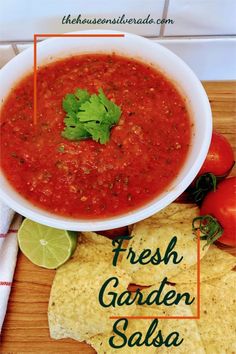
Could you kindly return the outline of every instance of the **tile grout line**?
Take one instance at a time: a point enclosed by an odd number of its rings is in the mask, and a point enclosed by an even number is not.
[[[166,19],[167,17],[169,5],[169,0],[165,0],[164,6],[163,8],[162,19]],[[159,36],[162,37],[164,36],[165,27],[165,23],[164,23],[162,24],[161,24]]]
[[[19,54],[19,51],[17,47],[16,43],[12,43],[11,45],[13,50],[16,56],[17,55]]]
[[[221,34],[215,35],[189,35],[185,34],[187,35],[170,35],[165,36],[165,35],[160,38],[162,38],[170,40],[182,39],[213,39],[236,38],[236,34],[225,34],[219,35]],[[146,38],[154,39],[152,38],[159,38],[155,36],[150,36]]]
[[[173,40],[187,40],[192,39],[190,40],[199,39],[232,39],[230,38],[236,39],[236,34],[224,34],[222,35],[186,35],[166,36],[162,35],[156,36],[157,35],[143,36],[144,37],[148,39],[155,40],[161,39],[160,40],[164,39]],[[12,45],[14,52],[19,53],[17,46],[18,45],[27,44],[31,44],[34,42],[31,40],[17,40],[13,41],[9,40],[0,40],[0,45]],[[14,49],[15,46],[16,49]]]

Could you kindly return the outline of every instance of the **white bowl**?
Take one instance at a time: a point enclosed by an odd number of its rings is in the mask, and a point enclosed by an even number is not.
[[[116,228],[142,220],[157,212],[175,200],[190,184],[196,176],[204,161],[209,147],[212,131],[212,116],[208,98],[199,80],[188,66],[178,57],[170,51],[155,42],[133,34],[125,33],[125,37],[108,38],[100,37],[80,38],[82,37],[51,38],[37,44],[37,61],[39,65],[50,62],[56,59],[84,53],[108,53],[115,52],[122,55],[135,58],[154,65],[170,79],[185,97],[194,125],[191,147],[184,165],[179,174],[167,190],[147,204],[127,214],[111,218],[83,220],[73,219],[50,213],[34,205],[20,195],[9,183],[1,172],[0,177],[1,188],[0,197],[5,203],[22,215],[43,224],[62,229],[86,231],[96,231]],[[0,98],[2,102],[16,82],[26,74],[33,70],[33,47],[14,57],[0,72],[1,91]],[[73,32],[75,33],[122,33],[116,31],[98,30]]]

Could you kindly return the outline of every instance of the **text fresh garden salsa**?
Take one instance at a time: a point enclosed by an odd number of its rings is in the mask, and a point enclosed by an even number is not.
[[[76,218],[98,218],[112,216],[134,210],[150,201],[164,191],[178,174],[184,163],[189,149],[191,134],[191,121],[184,100],[170,81],[152,67],[131,59],[114,55],[91,54],[72,57],[55,62],[38,70],[37,81],[37,125],[33,125],[33,75],[28,76],[18,83],[5,102],[1,113],[1,166],[7,178],[17,191],[34,204],[53,213]],[[78,141],[69,140],[62,136],[65,125],[65,111],[62,105],[63,98],[69,93],[73,93],[78,87],[92,94],[104,93],[109,100],[119,107],[119,121],[107,133],[106,139],[101,143],[90,138]]]

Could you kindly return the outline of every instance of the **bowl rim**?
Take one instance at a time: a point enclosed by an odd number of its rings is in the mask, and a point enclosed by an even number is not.
[[[32,220],[55,228],[78,231],[98,231],[118,228],[124,226],[132,224],[148,217],[161,210],[172,202],[188,187],[199,171],[205,159],[211,141],[212,125],[212,114],[208,98],[204,89],[201,83],[195,74],[188,66],[185,62],[171,51],[160,44],[155,43],[156,48],[162,51],[167,55],[171,56],[175,61],[181,64],[187,74],[194,82],[196,86],[203,105],[206,117],[205,130],[203,134],[202,144],[199,149],[199,153],[197,158],[193,165],[185,175],[180,185],[178,184],[176,189],[171,189],[167,194],[162,197],[159,195],[160,200],[155,201],[155,198],[144,205],[125,214],[119,215],[113,217],[94,219],[72,219],[55,214],[36,206],[32,203],[27,201],[25,197],[21,197],[19,193],[9,184],[9,186],[19,197],[24,199],[31,205],[32,209],[23,205],[9,195],[6,190],[0,188],[0,199],[15,211]],[[131,40],[142,41],[150,44],[151,40],[141,36],[126,32],[100,29],[100,30],[92,29],[94,30],[87,30],[68,32],[68,34],[92,33],[111,34],[123,34]],[[28,55],[32,52],[32,46],[21,53],[9,61],[17,64],[19,56]],[[47,46],[58,38],[49,38],[39,43],[38,46]],[[8,63],[0,71],[0,76],[3,71],[8,70]],[[3,172],[1,178],[8,182]]]

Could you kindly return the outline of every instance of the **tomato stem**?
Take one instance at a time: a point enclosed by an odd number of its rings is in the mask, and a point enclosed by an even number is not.
[[[200,204],[203,200],[208,192],[212,190],[216,190],[217,183],[217,179],[215,175],[212,173],[206,173],[202,175],[196,180],[196,181],[194,189],[192,191],[192,195],[195,202],[195,203]]]
[[[200,216],[193,219],[192,224],[192,228],[193,232],[197,235],[197,234],[200,230],[200,238],[207,241],[203,248],[203,249],[210,244],[214,243],[218,238],[222,236],[223,232],[223,228],[220,224],[217,219],[210,215],[203,215],[205,216]]]

